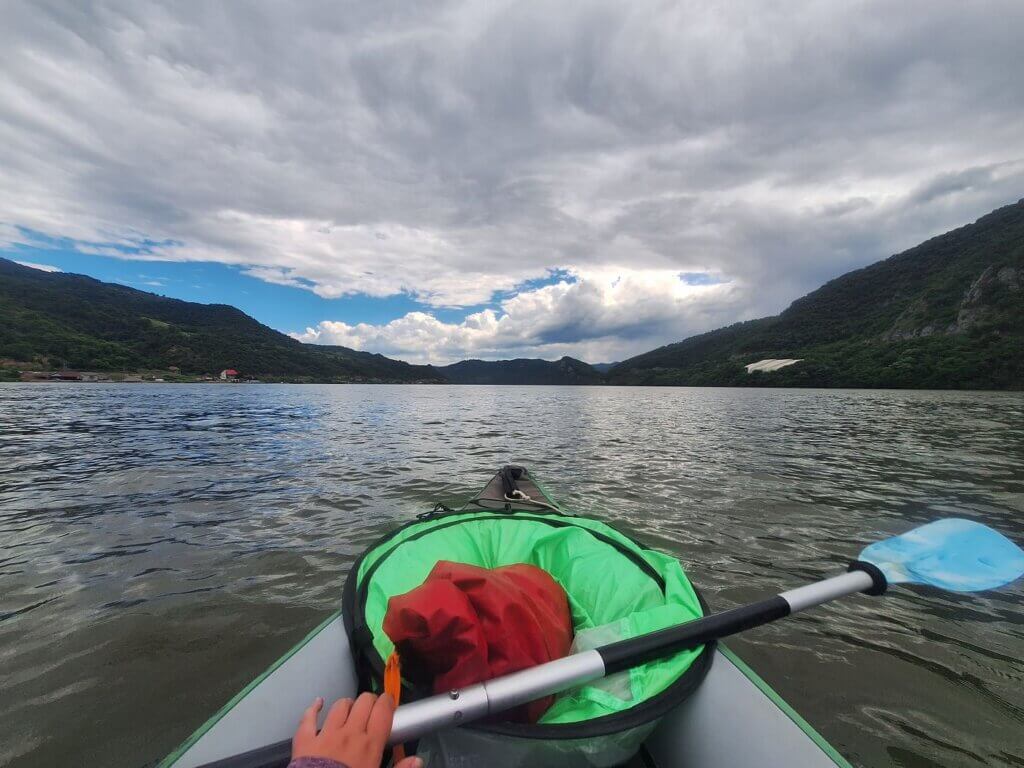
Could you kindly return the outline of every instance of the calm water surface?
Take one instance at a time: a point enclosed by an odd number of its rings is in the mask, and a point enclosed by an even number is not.
[[[1018,394],[511,387],[0,385],[0,765],[141,767],[167,752],[242,686],[338,606],[344,575],[357,554],[384,531],[441,501],[454,506],[480,487],[503,462],[525,463],[573,510],[605,519],[681,558],[714,607],[723,608],[836,572],[869,541],[934,517],[954,514],[976,518],[1024,541],[1024,397]],[[999,592],[963,597],[900,589],[883,601],[859,597],[749,633],[731,644],[853,763],[866,766],[1024,766],[1024,588],[1019,584]]]

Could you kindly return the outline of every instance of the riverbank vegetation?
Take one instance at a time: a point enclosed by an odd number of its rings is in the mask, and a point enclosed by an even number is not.
[[[890,258],[839,277],[798,300],[778,316],[738,323],[647,352],[602,371],[576,359],[483,361],[469,360],[442,367],[415,365],[344,347],[304,344],[263,325],[234,307],[184,302],[77,275],[41,272],[0,258],[0,380],[19,380],[24,372],[78,370],[123,374],[184,381],[217,379],[224,368],[236,371],[234,378],[267,381],[498,384],[576,384],[996,389],[1024,389],[1024,200]],[[770,372],[747,372],[746,367],[763,359],[798,358],[798,363]]]

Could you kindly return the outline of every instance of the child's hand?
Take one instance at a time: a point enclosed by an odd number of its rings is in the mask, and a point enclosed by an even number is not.
[[[356,699],[339,699],[331,708],[321,730],[317,734],[317,717],[325,702],[319,697],[304,713],[292,742],[292,760],[302,757],[318,757],[331,759],[351,768],[378,768],[390,733],[395,707],[389,694],[378,697],[370,693],[363,693]],[[399,762],[394,768],[422,768],[422,759],[410,757]]]

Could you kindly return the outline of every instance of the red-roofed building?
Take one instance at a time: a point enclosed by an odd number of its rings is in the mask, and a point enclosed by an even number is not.
[[[220,372],[220,380],[232,380],[236,379],[239,375],[238,371],[231,369],[225,369]]]

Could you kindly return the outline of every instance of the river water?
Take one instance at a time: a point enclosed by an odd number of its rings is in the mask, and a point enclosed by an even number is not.
[[[438,501],[456,506],[506,462],[524,463],[571,510],[605,519],[654,546],[678,555],[714,608],[725,608],[837,572],[868,542],[941,515],[977,518],[1024,542],[1024,395],[993,393],[533,387],[0,384],[0,765],[141,767],[164,755],[239,689],[337,607],[350,562],[376,537]],[[884,599],[857,597],[746,634],[730,644],[857,766],[1024,766],[1024,584],[977,597],[899,588]]]

